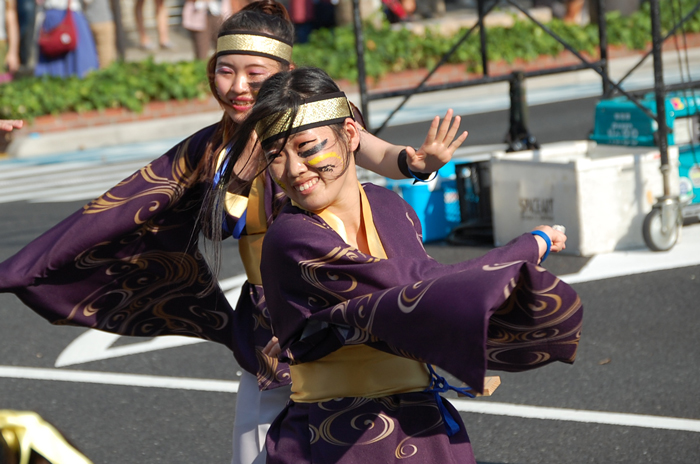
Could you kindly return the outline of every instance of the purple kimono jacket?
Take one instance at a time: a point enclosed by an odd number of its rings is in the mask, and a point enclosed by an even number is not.
[[[197,220],[205,189],[211,188],[211,182],[203,176],[203,162],[207,144],[212,139],[217,126],[213,125],[198,132],[88,204],[36,239],[11,258],[0,264],[0,292],[14,292],[24,303],[53,324],[82,326],[130,336],[184,335],[222,343],[231,349],[242,367],[258,377],[261,388],[272,388],[289,383],[286,366],[262,354],[261,350],[272,337],[261,286],[245,283],[235,311],[230,306],[198,247],[200,232]],[[267,182],[264,196],[266,216],[271,219],[274,201],[285,201],[276,191],[275,183]],[[231,230],[239,219],[229,216],[227,221]]]
[[[273,327],[290,364],[314,361],[345,345],[362,343],[395,354],[438,365],[481,393],[486,368],[514,371],[531,369],[556,361],[573,363],[582,325],[582,304],[573,289],[539,266],[536,239],[528,233],[478,259],[451,265],[441,265],[427,255],[421,243],[421,225],[411,207],[391,191],[366,183],[365,191],[372,208],[372,217],[388,259],[373,258],[348,245],[321,217],[289,205],[285,208],[268,231],[263,248],[262,277]],[[426,463],[475,462],[470,443],[459,417],[444,399],[438,401],[432,393],[405,393],[376,399],[348,398],[316,403],[291,403],[272,425],[267,442],[269,463],[340,462],[344,463],[408,461]],[[436,402],[441,401],[461,425],[459,433],[447,436]]]

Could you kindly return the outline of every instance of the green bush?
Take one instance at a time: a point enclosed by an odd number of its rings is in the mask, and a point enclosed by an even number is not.
[[[149,101],[179,100],[208,97],[209,91],[206,76],[206,66],[204,62],[198,61],[160,64],[148,60],[141,62],[118,62],[105,69],[96,71],[81,79],[75,77],[67,78],[48,77],[19,79],[0,86],[0,119],[32,119],[41,115],[75,111],[80,112],[122,107],[139,113]]]
[[[0,119],[30,119],[45,114],[123,107],[138,112],[150,101],[180,100],[209,96],[205,63],[200,61],[160,64],[148,60],[143,62],[115,63],[109,68],[91,73],[84,79],[70,78],[66,79],[46,77],[21,79],[0,86]],[[369,76],[379,78],[389,72],[433,67],[467,31],[462,29],[453,37],[445,37],[430,29],[422,37],[404,29],[394,30],[386,23],[376,27],[370,24],[364,28],[366,69]],[[357,80],[354,31],[350,25],[330,30],[319,30],[312,33],[309,43],[294,46],[294,59],[297,64],[319,66],[336,79]],[[510,62],[518,58],[528,61],[543,55],[555,56],[565,49],[561,44],[533,23],[517,20],[512,28],[495,27],[488,29],[488,59]],[[625,18],[616,12],[606,14],[609,45],[620,45],[633,49],[644,49],[651,37],[649,7],[646,2],[639,11]],[[599,43],[597,26],[569,25],[554,19],[546,26],[578,50],[594,54]],[[449,63],[465,63],[469,71],[479,71],[481,67],[479,36],[476,29],[450,58]],[[697,0],[681,0],[680,5],[674,0],[661,9],[662,28],[667,31],[696,5]],[[683,26],[687,32],[700,32],[700,13],[696,15]]]

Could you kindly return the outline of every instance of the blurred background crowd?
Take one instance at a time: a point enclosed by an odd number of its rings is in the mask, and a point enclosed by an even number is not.
[[[74,76],[83,77],[92,70],[107,67],[118,57],[123,58],[125,48],[136,49],[153,55],[183,47],[183,40],[172,40],[185,36],[184,47],[190,48],[193,58],[206,59],[215,45],[217,27],[221,21],[241,8],[251,0],[0,0],[0,83],[31,75]],[[296,43],[305,43],[315,29],[341,26],[352,22],[352,0],[283,0],[296,27]],[[360,0],[360,9],[365,19],[372,15],[385,17],[389,22],[398,23],[443,16],[458,8],[476,8],[477,0]],[[553,16],[569,22],[584,22],[589,17],[585,0],[522,0],[527,7],[550,8]],[[632,9],[639,7],[640,0],[608,0],[623,8]]]

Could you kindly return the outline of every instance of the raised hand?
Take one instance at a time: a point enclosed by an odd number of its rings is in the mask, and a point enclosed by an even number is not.
[[[439,116],[434,117],[425,140],[421,146],[417,151],[410,147],[406,147],[408,165],[412,172],[433,172],[438,170],[445,164],[450,161],[454,152],[467,138],[469,132],[465,131],[456,139],[455,139],[461,120],[461,116],[455,116],[453,122],[453,110],[449,109],[441,123]]]

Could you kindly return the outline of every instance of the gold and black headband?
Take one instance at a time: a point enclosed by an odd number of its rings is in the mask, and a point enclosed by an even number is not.
[[[230,31],[219,34],[217,44],[216,57],[232,54],[243,54],[267,57],[287,64],[291,63],[292,51],[292,44],[271,35],[263,33],[247,31]]]
[[[257,123],[256,132],[261,143],[266,144],[274,141],[288,134],[289,135],[316,127],[325,126],[344,122],[346,118],[353,118],[353,112],[349,102],[342,91],[306,99],[299,109],[292,123],[291,118],[291,109],[268,116]]]

